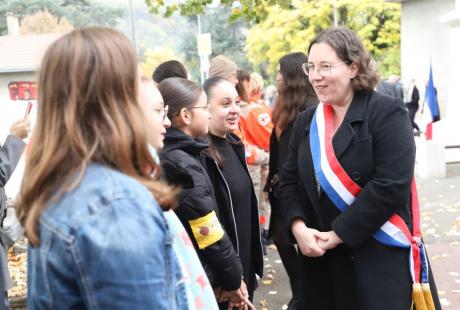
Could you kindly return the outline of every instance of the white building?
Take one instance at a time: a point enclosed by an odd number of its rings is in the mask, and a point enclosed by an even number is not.
[[[425,84],[428,79],[430,63],[432,64],[434,85],[437,89],[441,116],[441,120],[433,125],[433,141],[429,143],[419,142],[417,150],[418,165],[419,167],[418,174],[427,177],[441,177],[445,175],[445,164],[451,162],[460,162],[460,57],[460,0],[386,0],[390,2],[401,2],[401,73],[403,82],[414,78],[421,93],[422,104],[424,96]]]
[[[460,144],[460,126],[460,105],[460,62],[457,57],[460,53],[460,0],[388,0],[388,2],[401,2],[401,74],[403,82],[415,78],[423,98],[425,84],[428,78],[430,62],[432,63],[434,84],[437,89],[442,121],[438,125],[434,133],[436,139],[447,145]],[[457,128],[455,136],[448,129],[455,123],[459,123],[453,128]]]
[[[3,143],[13,122],[24,117],[27,106],[29,102],[36,103],[35,99],[36,95],[36,73],[39,68],[42,57],[48,46],[64,34],[20,35],[18,21],[15,16],[7,15],[8,35],[4,36],[0,36],[0,143]],[[23,158],[6,186],[7,197],[14,197],[18,191],[23,172]],[[32,109],[32,120],[36,111],[36,107]]]
[[[7,134],[10,126],[14,121],[23,117],[29,101],[35,102],[36,73],[39,67],[41,59],[47,47],[58,38],[63,35],[54,33],[50,34],[30,35],[19,35],[18,19],[14,16],[8,14],[8,35],[4,36],[0,36],[0,141],[3,141]],[[13,87],[19,85],[20,91],[13,91]]]

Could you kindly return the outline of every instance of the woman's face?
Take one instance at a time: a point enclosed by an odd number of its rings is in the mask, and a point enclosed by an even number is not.
[[[148,141],[152,146],[158,150],[163,148],[163,142],[166,131],[166,128],[170,127],[171,123],[167,115],[167,109],[164,105],[162,97],[160,93],[151,81],[143,81],[139,83],[138,97],[138,101],[142,108],[144,109],[147,120],[148,132]]]
[[[338,57],[334,49],[328,43],[317,43],[312,46],[308,59],[308,65],[311,67],[309,75],[309,80],[314,88],[319,100],[324,103],[340,106],[347,105],[353,97],[354,92],[351,85],[351,79],[357,75],[357,66],[354,64],[348,64]]]
[[[215,86],[211,91],[213,97],[209,99],[211,117],[209,126],[211,133],[219,137],[223,137],[237,129],[238,125],[240,110],[240,100],[237,92],[234,86],[230,82],[222,81]]]
[[[280,65],[278,65],[278,69],[276,77],[276,86],[278,91],[280,91],[282,89],[283,85],[283,78],[281,72]]]
[[[228,76],[227,80],[231,83],[232,83],[234,87],[238,84],[238,77],[236,69],[233,73]]]
[[[242,83],[244,91],[246,98],[248,98],[249,100],[250,94],[250,80],[243,80]]]
[[[191,121],[189,126],[190,132],[193,138],[196,138],[207,134],[209,126],[209,121],[211,116],[209,110],[209,105],[207,102],[207,97],[205,92],[203,91],[198,100],[192,107],[187,109],[192,113]]]

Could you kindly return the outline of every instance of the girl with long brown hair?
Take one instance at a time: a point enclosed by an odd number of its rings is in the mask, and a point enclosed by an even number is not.
[[[169,309],[187,307],[186,294],[178,261],[171,245],[171,234],[159,205],[166,209],[174,204],[175,191],[151,176],[158,168],[149,148],[162,148],[166,110],[161,102],[146,101],[146,91],[137,70],[137,57],[131,44],[125,36],[112,29],[95,27],[75,30],[54,42],[45,53],[40,70],[38,84],[38,118],[26,164],[25,175],[19,197],[17,211],[30,243],[28,251],[28,305],[30,309],[58,309],[77,308],[124,309],[139,305],[151,309]]]
[[[270,138],[270,148],[269,171],[264,191],[268,192],[268,196],[271,206],[271,213],[268,237],[272,237],[279,253],[281,259],[289,277],[292,291],[292,298],[288,305],[290,309],[300,309],[302,304],[300,304],[302,292],[301,275],[300,273],[301,261],[296,249],[289,240],[281,217],[278,188],[279,175],[282,166],[287,158],[289,150],[288,146],[291,136],[293,123],[302,110],[317,104],[317,99],[313,89],[302,69],[302,64],[308,61],[307,56],[303,53],[297,52],[288,54],[282,57],[279,62],[279,69],[276,80],[279,94],[276,100],[276,105],[273,112],[273,121],[275,126]]]

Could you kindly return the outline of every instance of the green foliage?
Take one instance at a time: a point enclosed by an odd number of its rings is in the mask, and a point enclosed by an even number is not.
[[[230,11],[229,20],[233,21],[237,19],[242,18],[248,21],[257,23],[263,21],[267,16],[268,12],[267,8],[274,5],[278,5],[284,8],[289,8],[293,0],[242,0],[238,1],[230,0],[220,0],[220,3]],[[150,9],[150,12],[156,14],[161,14],[167,18],[177,11],[184,16],[190,16],[203,14],[207,8],[214,1],[210,0],[192,0],[176,1],[174,2],[162,0],[144,0]],[[237,7],[235,2],[241,4]]]
[[[2,17],[8,12],[16,13],[19,17],[23,17],[35,14],[36,12],[46,10],[54,16],[59,18],[66,17],[71,24],[76,27],[80,27],[90,25],[114,26],[123,13],[123,8],[115,5],[99,2],[95,0],[9,0],[0,2],[0,34],[4,36],[7,32],[6,19]]]
[[[400,60],[399,56],[400,44],[400,4],[388,3],[383,0],[364,1],[360,0],[312,0],[308,1],[292,0],[293,9],[285,9],[279,6],[273,6],[269,8],[267,18],[259,24],[254,26],[249,32],[246,43],[246,53],[251,62],[257,66],[263,65],[268,66],[268,71],[275,73],[279,59],[284,55],[291,52],[300,51],[307,53],[309,43],[319,31],[333,26],[334,2],[336,2],[339,22],[339,26],[346,26],[358,33],[367,49],[371,52],[376,60],[380,74],[384,76],[391,74],[400,74]]]
[[[230,12],[223,8],[209,9],[207,14],[201,17],[202,33],[211,32],[212,54],[210,58],[220,54],[225,55],[237,63],[238,67],[247,70],[251,70],[252,66],[247,59],[244,52],[244,48],[247,32],[249,27],[248,23],[242,20],[237,20],[232,22],[228,22]],[[196,17],[189,17],[189,24],[188,31],[184,33],[179,40],[181,43],[179,47],[181,54],[185,55],[184,62],[191,76],[197,81],[199,80],[199,57],[197,51],[197,43],[196,38],[197,30]]]

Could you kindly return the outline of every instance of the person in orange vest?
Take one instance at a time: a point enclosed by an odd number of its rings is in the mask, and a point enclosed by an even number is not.
[[[256,146],[265,151],[268,151],[269,147],[270,136],[273,129],[273,125],[271,117],[271,110],[263,102],[261,98],[263,87],[263,79],[259,74],[255,73],[251,74],[243,73],[245,71],[239,71],[239,75],[244,84],[244,80],[249,76],[249,83],[247,84],[247,88],[242,87],[241,93],[244,93],[247,99],[247,104],[241,106],[241,117],[240,119],[244,124],[246,138],[249,143]]]
[[[257,102],[262,92],[263,82],[262,77],[254,82],[250,74],[242,70],[238,70],[238,83],[236,87],[241,100],[240,106],[241,112],[239,123],[239,129],[245,142],[245,146],[249,144],[248,150],[258,150],[267,153],[269,146],[269,139],[273,126],[271,122],[271,112],[269,108]],[[253,162],[247,161],[252,180],[253,180],[254,188],[258,198],[259,208],[259,222],[262,229],[262,236],[264,231],[268,231],[268,221],[270,210],[268,202],[261,188],[261,184],[264,184],[268,173],[268,155],[265,160],[260,162]]]

